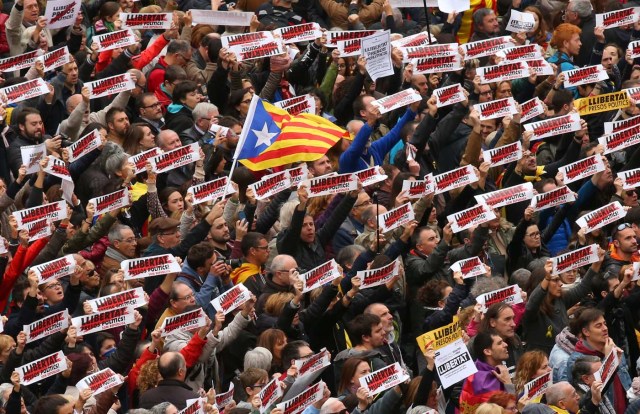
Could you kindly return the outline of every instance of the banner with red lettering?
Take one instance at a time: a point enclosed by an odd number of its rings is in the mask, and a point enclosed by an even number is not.
[[[226,315],[242,305],[251,299],[251,293],[241,282],[215,298],[210,302],[216,311],[222,311]]]
[[[551,370],[549,372],[535,378],[531,381],[526,383],[524,386],[524,395],[527,400],[531,400],[545,393],[548,388],[553,384],[552,376],[553,374]]]
[[[303,181],[308,179],[308,169],[306,163],[301,163],[298,167],[294,167],[286,170],[289,176],[292,186],[299,186]]]
[[[222,410],[229,404],[233,401],[234,384],[231,380],[229,387],[229,390],[223,393],[216,393],[216,405],[220,408],[218,409]]]
[[[27,230],[29,234],[29,243],[52,235],[51,220],[44,218],[27,224],[22,227]]]
[[[126,307],[133,308],[137,308],[147,304],[144,291],[141,286],[136,288],[132,289],[93,299],[87,301],[91,307],[92,311],[97,313],[99,312]]]
[[[122,189],[117,191],[116,192],[90,199],[89,202],[95,206],[95,215],[100,215],[119,209],[126,207],[131,204],[130,194],[127,188]]]
[[[20,378],[20,384],[26,386],[40,381],[64,371],[67,369],[66,357],[62,351],[57,352],[16,368]]]
[[[391,280],[399,271],[399,261],[397,259],[392,262],[380,268],[360,271],[357,271],[356,276],[361,278],[362,282],[361,289],[369,288],[382,285]]]
[[[63,200],[56,202],[47,204],[26,209],[17,211],[11,214],[16,218],[18,229],[24,229],[26,225],[42,219],[46,219],[52,222],[58,221],[67,218],[67,206],[65,201]]]
[[[435,195],[442,193],[474,183],[479,179],[475,173],[474,169],[469,165],[434,176],[435,190]]]
[[[372,396],[376,395],[410,379],[410,378],[406,371],[402,367],[398,362],[373,372],[360,378],[360,386],[366,388]]]
[[[71,61],[71,56],[67,46],[54,50],[43,55],[38,56],[35,60],[43,62],[44,68],[44,72],[47,72],[63,65]]]
[[[568,88],[591,83],[596,83],[596,82],[609,79],[609,76],[601,64],[579,68],[563,72],[565,76],[564,88]]]
[[[74,273],[76,269],[77,265],[76,261],[73,255],[70,254],[54,260],[34,266],[31,268],[36,274],[38,278],[38,284],[40,285],[48,282]]]
[[[156,147],[129,157],[128,162],[135,164],[135,175],[145,171],[146,162],[150,159],[162,154],[162,152],[159,148]]]
[[[251,21],[255,14],[254,12],[232,11],[197,10],[193,9],[191,10],[192,16],[192,27],[198,24],[211,25],[218,25],[241,26],[247,27],[250,26]]]
[[[530,181],[525,183],[487,193],[474,196],[478,203],[483,203],[494,209],[505,206],[530,200],[534,196],[533,185]]]
[[[371,102],[372,105],[378,108],[381,114],[387,113],[394,110],[422,100],[421,96],[414,88],[409,88],[404,90]]]
[[[89,375],[85,377],[76,384],[76,388],[81,392],[86,389],[90,389],[93,393],[94,396],[123,383],[121,377],[110,368],[105,368],[105,369]]]
[[[176,414],[206,414],[205,409],[206,398],[195,398],[186,400],[186,407],[182,410]]]
[[[385,213],[378,215],[378,222],[381,233],[386,233],[395,229],[404,226],[416,218],[411,203],[408,202]]]
[[[636,125],[629,128],[612,133],[598,138],[598,142],[605,147],[604,154],[607,154],[622,150],[640,143],[640,125]]]
[[[150,30],[161,29],[166,30],[171,28],[171,24],[173,20],[173,13],[120,13],[120,19],[124,28]]]
[[[42,144],[33,145],[29,146],[22,146],[20,147],[22,162],[27,168],[27,174],[33,174],[38,172],[40,168],[39,163],[47,154],[46,146],[43,142]]]
[[[597,154],[561,167],[558,170],[564,175],[564,183],[566,184],[586,178],[605,170],[605,166],[601,154]]]
[[[285,49],[284,45],[280,39],[266,39],[250,44],[241,44],[231,50],[235,52],[239,62],[274,56],[285,53]]]
[[[640,57],[640,40],[636,40],[629,43],[627,49],[631,52],[631,56],[629,56],[633,59]]]
[[[454,71],[463,69],[462,58],[457,54],[451,56],[433,57],[429,57],[413,59],[409,62],[413,65],[413,70],[414,74],[421,74],[440,73]]]
[[[580,115],[577,113],[569,113],[571,114],[556,117],[531,123],[523,124],[525,131],[532,131],[533,134],[530,140],[533,141],[552,136],[558,136],[567,133],[578,131],[581,129],[580,120]]]
[[[200,160],[200,148],[198,143],[192,143],[161,154],[155,157],[149,159],[154,172],[158,174],[175,169],[184,165],[190,164]]]
[[[43,95],[48,94],[50,91],[47,83],[41,78],[38,78],[24,82],[16,84],[0,89],[0,95],[4,94],[7,98],[6,104],[9,105],[28,100]]]
[[[285,44],[300,43],[298,42],[312,41],[322,36],[321,26],[317,23],[313,22],[311,23],[307,23],[279,28],[273,30],[274,35],[280,36]]]
[[[538,76],[544,76],[553,75],[555,72],[551,64],[544,59],[533,59],[525,62],[528,68],[532,69],[534,73]]]
[[[535,211],[539,211],[567,203],[575,201],[575,194],[566,185],[547,192],[536,194],[531,201],[531,205]]]
[[[451,226],[453,232],[457,233],[468,228],[482,224],[496,218],[496,216],[493,210],[485,204],[479,204],[468,209],[447,216],[447,219]]]
[[[598,229],[623,218],[626,216],[627,212],[618,201],[608,204],[598,209],[584,215],[577,220],[576,223],[578,227],[586,229],[585,233],[589,233],[594,230]]]
[[[460,45],[463,49],[465,53],[464,60],[468,60],[493,55],[502,50],[511,47],[515,45],[511,36],[500,36],[502,37],[489,38],[489,39],[466,43]]]
[[[426,195],[430,194],[434,192],[432,175],[430,180],[404,180],[401,192],[405,192],[409,199],[417,199],[421,198]]]
[[[516,79],[528,77],[530,75],[526,64],[522,61],[506,63],[493,66],[479,67],[476,70],[477,75],[480,76],[481,83],[483,84],[506,81]]]
[[[282,410],[282,414],[300,414],[309,406],[322,400],[325,387],[324,382],[318,382],[300,393],[291,399],[277,404],[276,407]]]
[[[39,49],[33,51],[18,55],[2,59],[0,59],[0,72],[11,72],[19,70],[30,67],[34,65],[37,58],[43,52]]]
[[[176,332],[191,331],[202,327],[206,325],[206,321],[205,314],[202,308],[198,308],[198,309],[173,316],[165,318],[161,326],[161,336],[164,337]]]
[[[388,177],[384,172],[380,166],[374,166],[360,171],[355,173],[355,174],[362,184],[364,188],[365,187],[381,182],[387,179]]]
[[[506,164],[520,160],[522,157],[522,146],[519,140],[514,143],[499,147],[483,151],[483,160],[490,163],[493,167]]]
[[[336,174],[329,174],[303,181],[300,185],[306,186],[310,198],[347,192],[356,190],[358,187],[358,183],[357,176],[352,173],[338,175]]]
[[[280,172],[274,173],[263,177],[260,181],[249,185],[249,188],[253,188],[256,199],[263,200],[273,196],[291,187],[291,182],[289,174],[285,170]]]
[[[355,38],[357,39],[352,39],[340,41],[337,41],[337,48],[340,57],[346,57],[357,56],[361,55],[361,46],[362,38]]]
[[[637,21],[640,15],[640,8],[636,7],[631,8],[625,8],[604,13],[595,14],[595,20],[596,22],[595,27],[603,27],[604,29],[608,29],[622,26],[631,25]]]
[[[452,84],[454,85],[436,89],[432,92],[436,97],[436,106],[439,108],[461,102],[467,99],[464,93],[464,90],[459,83]]]
[[[294,364],[298,371],[298,377],[300,378],[309,376],[322,371],[325,368],[331,365],[331,354],[324,347],[319,353],[312,355],[308,357],[294,360]]]
[[[604,386],[608,386],[607,385],[615,373],[620,363],[617,353],[618,352],[615,346],[604,359],[600,368],[597,372],[594,373],[594,377],[596,381],[601,381]]]
[[[635,168],[637,169],[622,171],[618,173],[617,172],[617,176],[622,179],[623,183],[623,190],[633,190],[636,188],[640,187],[640,168]]]
[[[498,118],[513,115],[518,113],[515,100],[511,97],[507,98],[501,99],[483,103],[475,104],[474,107],[478,112],[480,121]]]
[[[476,298],[477,303],[481,304],[483,313],[487,311],[490,306],[496,303],[503,303],[513,305],[524,302],[521,295],[521,288],[517,285],[512,285],[507,287],[486,293],[481,295]]]
[[[124,307],[103,312],[90,314],[72,318],[71,323],[77,330],[77,335],[81,336],[100,331],[103,331],[133,323],[135,320],[134,310],[128,307]]]
[[[544,106],[542,102],[539,98],[536,97],[532,99],[523,103],[521,106],[522,111],[521,122],[524,122],[543,114],[544,114],[545,110]]]
[[[129,280],[149,277],[174,273],[178,273],[181,271],[181,267],[174,256],[170,254],[166,254],[164,255],[152,256],[126,260],[121,262],[121,268],[124,272],[124,280]]]
[[[48,156],[48,160],[47,165],[42,169],[46,173],[60,178],[67,181],[72,181],[72,179],[66,163],[60,159],[52,156]]]
[[[403,54],[403,62],[408,64],[411,60],[432,57],[441,57],[454,56],[458,54],[458,43],[438,44],[431,45],[427,44],[409,47],[405,46],[399,47]]]
[[[290,114],[295,116],[301,113],[305,113],[316,114],[316,105],[315,98],[309,94],[298,96],[292,98],[279,101],[274,103],[274,105],[285,110]]]
[[[437,43],[437,40],[426,31],[425,31],[412,35],[403,37],[399,39],[392,41],[391,44],[393,46],[401,49],[405,48],[426,46],[433,43]],[[441,44],[438,46],[444,46],[448,48],[451,48],[457,52],[458,48],[458,43],[452,44]],[[394,7],[407,7],[405,6],[398,6],[394,4]],[[431,0],[427,0],[427,5]],[[393,4],[394,3],[399,0],[394,0]],[[455,45],[452,47],[449,45]],[[422,8],[422,2],[421,5]]]
[[[512,9],[510,12],[510,18],[506,27],[507,31],[515,33],[522,33],[533,32],[536,25],[536,21],[533,13],[522,12]]]
[[[342,276],[336,261],[333,259],[301,275],[300,278],[303,283],[303,293],[313,290],[326,284]]]
[[[96,149],[100,146],[102,142],[100,133],[98,129],[91,130],[91,132],[80,138],[67,148],[69,153],[69,162],[73,162],[79,159],[92,151]]]
[[[25,332],[27,339],[27,344],[49,336],[68,328],[69,324],[69,314],[67,309],[53,314],[26,325],[23,325],[23,331]]]
[[[461,260],[454,263],[449,268],[454,272],[461,272],[464,278],[468,278],[486,274],[486,269],[484,265],[478,256],[475,256],[470,258]]]
[[[125,73],[106,78],[105,78],[90,82],[87,82],[83,85],[89,89],[90,99],[94,99],[119,93],[125,91],[133,90],[136,86],[136,85],[132,78],[130,73],[126,72]]]
[[[275,39],[271,31],[259,31],[258,32],[242,33],[229,35],[221,37],[222,46],[225,48],[230,50],[235,53],[239,53],[241,45],[256,45],[261,43],[261,42],[273,40]]]
[[[93,43],[97,44],[100,51],[102,52],[118,48],[123,48],[137,43],[136,37],[131,28],[107,33],[93,36]]]
[[[275,404],[278,399],[282,397],[283,391],[281,387],[280,382],[276,377],[265,386],[264,386],[258,395],[261,401],[261,405],[259,410],[261,414],[265,413],[269,407]]]
[[[543,59],[542,51],[539,45],[535,43],[525,45],[506,48],[502,50],[495,54],[502,59],[501,63],[509,63],[525,61],[537,59]]]
[[[360,39],[377,33],[377,30],[355,30],[353,31],[330,31],[326,32],[327,38],[327,42],[325,45],[326,47],[335,48],[338,46],[338,41],[343,41],[356,39]]]
[[[556,257],[551,258],[553,264],[552,275],[558,275],[568,271],[576,269],[599,261],[598,254],[598,246],[595,244],[577,249],[566,253]]]
[[[78,0],[48,0],[46,3],[46,7],[44,16],[47,21],[47,29],[60,29],[65,28],[74,24],[81,9],[82,2]]]
[[[610,122],[604,122],[604,130],[605,134],[610,134],[614,132],[621,131],[640,124],[640,115],[626,119]],[[626,88],[625,91],[629,91]]]
[[[233,193],[237,191],[231,186],[228,186],[228,177],[226,176],[217,179],[192,186],[187,189],[187,194],[193,194],[193,204],[195,205],[218,199],[222,199],[228,194]]]

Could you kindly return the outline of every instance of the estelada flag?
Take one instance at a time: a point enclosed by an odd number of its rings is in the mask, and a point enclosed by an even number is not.
[[[252,171],[257,171],[280,166],[295,162],[308,161],[314,161],[322,157],[341,138],[349,138],[348,132],[320,116],[309,114],[300,114],[293,117],[286,111],[266,102],[254,94],[234,157]]]

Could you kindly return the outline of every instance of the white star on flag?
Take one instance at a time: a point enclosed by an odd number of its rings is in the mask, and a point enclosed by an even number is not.
[[[252,132],[256,135],[257,139],[255,147],[259,147],[260,145],[264,145],[268,146],[272,143],[271,141],[274,136],[278,135],[278,133],[271,133],[269,132],[267,123],[265,122],[264,126],[263,126],[262,130],[258,130],[252,129]]]

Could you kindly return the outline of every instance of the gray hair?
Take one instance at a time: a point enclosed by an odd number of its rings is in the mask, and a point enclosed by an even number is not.
[[[507,285],[505,280],[501,277],[482,277],[478,278],[471,290],[472,297],[477,297],[483,294],[506,287]]]
[[[531,271],[522,268],[516,270],[511,274],[510,279],[509,278],[511,284],[516,284],[522,288],[524,288],[525,285],[527,281],[530,277],[531,275]]]
[[[356,134],[356,128],[359,132],[359,130],[364,124],[363,121],[359,120],[352,120],[347,123],[346,127],[347,131],[351,134]]]
[[[559,401],[567,397],[566,392],[566,386],[574,387],[570,383],[566,381],[562,381],[554,384],[549,387],[545,393],[547,405],[557,405]]]
[[[571,11],[575,12],[581,19],[591,16],[593,10],[591,2],[588,0],[573,0],[568,3],[567,9],[571,6]]]
[[[211,111],[218,110],[217,106],[213,104],[205,102],[200,102],[202,103],[198,103],[192,111],[194,121],[197,121],[203,118],[206,118]]]
[[[5,405],[7,402],[8,401],[3,398],[5,392],[13,388],[13,385],[9,383],[4,383],[0,384],[0,400],[2,403],[2,405]]]
[[[487,8],[480,8],[474,12],[472,16],[473,22],[474,27],[476,28],[483,25],[484,19],[487,16],[494,13],[493,9]]]
[[[271,264],[271,265],[270,269],[273,273],[274,269],[282,269],[282,268],[287,260],[291,260],[296,261],[294,260],[296,259],[289,255],[284,254],[280,254],[274,258]]]
[[[177,134],[175,131],[171,130],[161,130],[155,138],[155,142],[157,147],[163,147],[164,145],[164,137],[172,134]]]
[[[280,211],[279,220],[281,229],[285,229],[290,227],[291,220],[295,209],[300,202],[296,199],[295,200],[291,200],[282,205]]]
[[[172,40],[169,44],[167,48],[167,54],[171,54],[186,53],[190,51],[191,51],[191,46],[188,41],[182,40]]]
[[[134,409],[130,409],[128,412],[128,414],[153,414],[152,412],[146,409],[138,408]]]
[[[105,171],[110,177],[116,172],[122,169],[123,165],[128,161],[129,155],[123,151],[121,152],[115,153],[105,160]]]
[[[575,360],[571,373],[572,378],[574,387],[578,387],[576,386],[584,382],[581,380],[582,375],[587,375],[591,374],[592,364],[596,363],[601,362],[600,358],[594,355],[585,355]]]
[[[328,399],[327,399],[322,406],[320,410],[320,414],[329,414],[333,412],[333,409],[334,405],[338,402],[342,402],[338,399],[333,397]]]
[[[164,402],[156,405],[151,408],[150,411],[153,414],[166,414],[167,410],[170,406],[174,405],[169,402]]]
[[[130,227],[119,223],[115,223],[111,228],[108,234],[108,239],[111,244],[113,244],[115,240],[116,241],[121,241],[122,239],[122,234],[121,234],[123,230],[130,229]]]
[[[249,368],[259,368],[268,371],[271,369],[272,356],[271,352],[267,349],[262,347],[257,347],[247,352],[244,357],[244,370],[247,370]]]

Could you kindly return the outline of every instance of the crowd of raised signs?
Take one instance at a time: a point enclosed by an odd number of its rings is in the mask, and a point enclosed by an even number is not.
[[[640,414],[640,72],[640,6],[635,0],[429,0],[424,10],[422,0],[140,0],[7,0],[0,14],[0,121],[3,130],[0,145],[0,414],[234,414],[377,414],[492,413]]]

